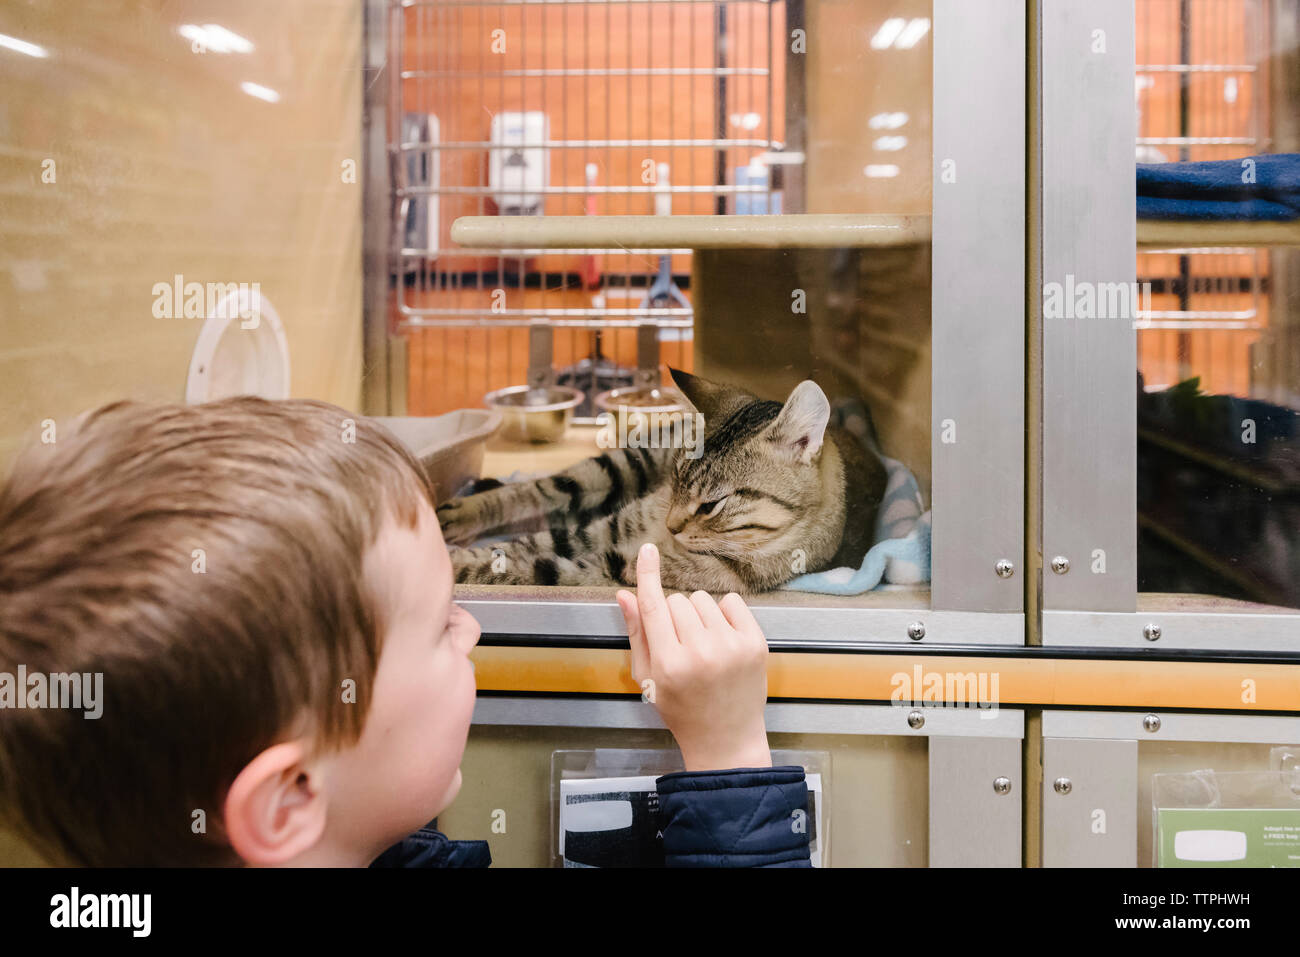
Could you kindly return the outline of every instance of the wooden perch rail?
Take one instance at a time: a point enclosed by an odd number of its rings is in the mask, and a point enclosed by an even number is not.
[[[1300,246],[1300,221],[1285,222],[1273,221],[1185,221],[1139,220],[1137,224],[1137,242],[1140,247],[1176,248],[1207,247],[1287,246]]]
[[[451,240],[463,247],[518,248],[690,248],[695,249],[800,248],[836,248],[893,246],[930,241],[930,217],[913,215],[788,214],[784,215],[684,215],[542,216],[472,216],[456,218],[451,230]]]

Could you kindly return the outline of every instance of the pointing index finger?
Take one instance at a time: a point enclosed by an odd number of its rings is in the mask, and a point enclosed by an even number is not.
[[[658,550],[652,543],[645,543],[639,550],[637,560],[637,600],[645,637],[652,659],[658,658],[669,650],[678,640],[662,588],[660,578],[660,558]]]

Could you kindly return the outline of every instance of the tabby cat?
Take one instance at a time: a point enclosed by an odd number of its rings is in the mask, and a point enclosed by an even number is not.
[[[854,436],[828,425],[830,406],[824,393],[811,379],[798,384],[784,404],[672,369],[675,384],[704,419],[702,454],[688,455],[683,449],[621,448],[583,461],[561,473],[537,480],[503,485],[447,502],[436,510],[452,557],[457,583],[584,585],[635,584],[635,554],[643,542],[654,542],[660,550],[663,583],[670,588],[747,594],[774,589],[802,573],[843,566],[858,567],[872,540],[876,511],[887,481],[882,464]],[[520,536],[494,546],[462,547],[485,535],[504,533]]]

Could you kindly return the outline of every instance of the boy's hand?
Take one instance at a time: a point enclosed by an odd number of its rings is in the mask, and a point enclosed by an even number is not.
[[[627,625],[632,654],[632,674],[676,738],[688,771],[772,766],[765,727],[767,642],[754,618],[740,596],[728,593],[719,604],[701,590],[689,597],[675,593],[665,599],[660,580],[660,557],[654,545],[642,545],[637,560],[637,594],[619,590],[617,598]]]

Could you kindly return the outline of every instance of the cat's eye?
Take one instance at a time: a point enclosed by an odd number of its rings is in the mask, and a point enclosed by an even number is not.
[[[707,516],[712,514],[725,503],[726,497],[720,499],[708,502],[701,503],[696,510],[697,515]]]

